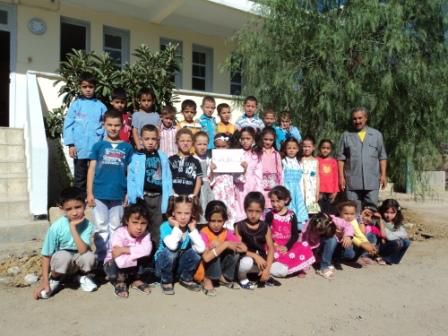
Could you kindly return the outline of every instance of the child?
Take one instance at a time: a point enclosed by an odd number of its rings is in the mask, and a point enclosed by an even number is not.
[[[339,190],[338,165],[337,160],[331,156],[333,149],[333,144],[331,140],[327,139],[322,139],[319,144],[319,155],[317,159],[319,163],[319,204],[323,212],[330,213],[334,212],[332,204],[336,197]]]
[[[202,182],[202,178],[203,174],[200,162],[190,154],[193,147],[193,135],[191,130],[187,128],[182,128],[177,131],[176,136],[176,143],[179,150],[178,154],[169,157],[169,161],[172,175],[173,189],[175,194],[180,195],[190,195],[196,198],[199,194]]]
[[[144,125],[150,124],[154,125],[158,127],[160,124],[160,117],[158,113],[153,111],[153,106],[155,105],[156,101],[155,95],[152,89],[146,88],[140,90],[137,96],[140,110],[135,112],[134,111],[132,122],[132,134],[136,150],[142,150],[143,146],[141,143],[139,136],[141,134],[141,130]]]
[[[110,104],[112,108],[116,109],[122,113],[122,127],[120,131],[120,138],[121,140],[129,143],[131,141],[132,129],[132,117],[131,113],[127,111],[127,99],[125,90],[122,88],[117,88],[112,91]]]
[[[200,162],[202,173],[202,183],[200,191],[200,204],[202,210],[206,208],[208,203],[214,199],[214,195],[210,185],[210,171],[211,157],[207,154],[209,154],[207,149],[208,147],[209,140],[208,136],[206,132],[200,131],[194,135],[193,139],[194,143],[195,153],[196,153],[194,157]],[[202,214],[198,220],[198,224],[205,224],[208,222]]]
[[[144,199],[148,210],[151,215],[148,221],[150,234],[156,248],[159,244],[160,230],[160,226],[163,221],[163,215],[167,210],[169,197],[173,194],[172,185],[172,176],[168,158],[164,152],[157,150],[159,139],[159,135],[158,128],[153,125],[146,125],[142,127],[141,138],[144,149],[143,151],[134,153],[129,167],[129,173],[127,182],[128,196],[128,200],[130,204],[136,204],[138,199]]]
[[[90,249],[90,242],[93,226],[85,217],[85,199],[83,191],[77,188],[72,187],[66,189],[61,192],[59,204],[64,216],[60,218],[51,225],[46,234],[42,248],[42,278],[39,286],[36,287],[33,294],[34,299],[46,299],[55,294],[60,284],[62,277],[79,273],[84,274],[79,279],[81,290],[90,292],[96,290],[97,286],[86,274],[92,271],[95,263],[95,255]]]
[[[268,194],[274,187],[283,183],[282,176],[282,169],[281,158],[280,154],[276,151],[274,147],[275,139],[275,131],[272,127],[268,126],[262,130],[260,135],[259,142],[259,147],[263,147],[263,152],[261,157],[263,173],[262,172],[263,194],[265,196],[266,204],[266,208],[268,209],[272,208],[270,200]]]
[[[176,111],[175,107],[169,105],[162,108],[161,113],[160,138],[160,145],[159,149],[163,152],[169,157],[173,155],[177,154],[178,150],[176,143],[176,133],[178,129],[175,124],[176,116]]]
[[[370,259],[367,255],[376,256],[378,251],[376,247],[368,241],[367,237],[363,234],[361,230],[358,222],[356,218],[356,212],[357,206],[356,202],[352,201],[346,201],[338,204],[337,209],[340,217],[352,225],[354,232],[352,242],[354,246],[356,254],[359,256],[357,263],[362,266],[374,264],[374,261]],[[368,254],[363,254],[365,252]]]
[[[267,127],[275,127],[275,123],[276,119],[274,110],[271,108],[269,108],[265,110],[263,114],[263,118],[264,126]],[[276,147],[279,148],[281,147]]]
[[[194,120],[196,113],[197,106],[195,102],[192,100],[187,99],[182,102],[181,107],[181,111],[183,115],[184,120],[182,120],[179,124],[179,129],[183,129],[184,128],[188,129],[194,134],[199,131],[200,131],[202,127],[200,123]]]
[[[198,121],[200,124],[203,132],[207,134],[209,139],[214,139],[216,128],[216,122],[214,116],[213,118],[213,113],[215,109],[216,104],[214,98],[210,96],[205,96],[202,101],[201,108],[203,112]],[[208,149],[214,149],[214,143],[210,140],[208,144]]]
[[[340,218],[322,212],[312,216],[310,220],[304,227],[302,238],[303,243],[313,249],[316,254],[320,254],[320,266],[317,274],[329,280],[334,279],[335,275],[335,269],[332,263],[333,257],[337,260],[350,260],[354,259],[356,255],[352,245],[352,238],[354,233],[351,224]]]
[[[236,128],[241,131],[244,128],[251,127],[257,132],[261,131],[264,127],[264,123],[259,117],[255,115],[257,107],[257,99],[253,96],[249,96],[245,98],[243,105],[244,115],[239,118],[236,122]]]
[[[79,188],[83,191],[86,192],[87,175],[89,159],[93,145],[103,137],[103,131],[102,124],[103,116],[107,109],[105,105],[94,96],[95,92],[96,80],[90,73],[83,73],[80,77],[80,96],[72,102],[64,120],[63,132],[64,144],[69,147],[69,156],[74,159],[74,186]]]
[[[216,133],[223,133],[229,136],[233,135],[235,133],[236,129],[235,125],[230,122],[231,118],[231,110],[229,105],[225,103],[220,103],[217,108],[218,114],[220,118],[220,122],[217,126]]]
[[[93,146],[89,166],[87,182],[87,202],[90,207],[93,207],[93,221],[95,225],[95,238],[94,236],[97,257],[100,262],[104,260],[110,235],[120,224],[123,211],[123,204],[126,194],[126,183],[127,167],[131,160],[133,149],[131,145],[119,139],[119,135],[122,125],[122,113],[116,110],[108,110],[104,117],[104,126],[106,133],[104,140],[98,142]]]
[[[296,216],[292,210],[288,209],[288,205],[291,199],[289,191],[283,186],[276,186],[270,191],[268,195],[271,201],[272,207],[272,211],[267,214],[265,220],[272,230],[272,237],[275,249],[274,256],[274,262],[271,268],[271,275],[278,277],[284,277],[304,270],[310,267],[315,261],[312,251],[305,243],[305,245],[298,241],[299,235]]]
[[[361,232],[365,235],[369,242],[373,244],[378,250],[380,242],[383,237],[382,232],[385,230],[381,228],[384,226],[381,220],[381,215],[378,211],[377,207],[372,204],[365,204],[363,207],[360,215],[358,221]],[[378,264],[384,265],[386,264],[380,256],[376,256],[375,259]],[[362,256],[367,256],[367,252],[363,252]]]
[[[149,257],[152,247],[150,236],[148,232],[148,223],[150,215],[144,204],[135,204],[125,207],[122,223],[123,225],[114,231],[111,238],[111,242],[104,263],[104,270],[109,280],[114,287],[115,295],[122,298],[126,298],[129,296],[128,283],[131,282],[131,287],[136,289],[146,294],[151,292],[149,285],[142,280],[144,274],[145,268],[149,261]]]
[[[260,277],[261,285],[267,284],[272,285],[280,285],[280,283],[270,277],[271,268],[274,258],[274,246],[272,238],[271,230],[267,223],[260,220],[265,206],[265,201],[263,195],[259,192],[255,191],[247,194],[244,200],[244,208],[247,218],[235,224],[235,233],[247,247],[247,251],[245,256],[240,261],[238,272],[238,276],[241,288],[252,290],[256,288],[256,283],[249,281],[247,274],[251,272],[257,272]]]
[[[290,209],[296,214],[298,222],[298,230],[301,231],[304,223],[308,220],[308,213],[305,204],[302,192],[300,187],[303,176],[303,168],[300,162],[300,146],[298,142],[295,138],[289,138],[283,143],[281,153],[282,157],[283,175],[283,181],[284,185],[289,191],[291,195],[291,200],[289,206]]]
[[[318,203],[319,197],[319,184],[319,161],[313,157],[315,142],[314,138],[310,136],[306,136],[303,140],[302,145],[302,156],[301,163],[303,168],[302,189],[302,193],[304,196],[305,204],[307,208],[308,214],[314,214],[320,212],[320,207]]]
[[[239,253],[247,253],[247,246],[235,236],[233,232],[224,228],[224,224],[228,219],[226,206],[223,201],[216,200],[208,203],[205,212],[205,217],[209,225],[201,230],[201,236],[204,241],[206,249],[202,256],[205,273],[205,277],[203,283],[203,290],[206,295],[211,296],[215,296],[216,292],[213,281],[219,281],[220,285],[237,290],[239,287],[234,281],[235,272],[240,257]]]
[[[156,269],[156,273],[161,279],[161,284],[162,292],[167,295],[174,295],[174,290],[173,283],[175,278],[179,278],[179,283],[188,289],[194,291],[200,291],[202,287],[193,281],[193,276],[201,258],[199,254],[203,253],[205,249],[205,245],[196,227],[196,220],[199,214],[199,206],[195,198],[184,195],[171,197],[167,214],[170,218],[162,224],[160,229],[161,235],[161,239],[159,247],[155,255]]]
[[[213,165],[214,167],[213,160],[211,165],[212,169],[211,182],[210,182],[214,195],[214,199],[220,200],[224,202],[227,206],[227,219],[224,225],[225,228],[234,231],[234,225],[237,215],[237,211],[236,209],[238,205],[236,198],[235,184],[234,183],[235,174],[229,173],[217,173],[213,172]],[[215,141],[214,139],[216,149],[228,149],[230,146],[230,139],[228,135],[224,133],[219,133],[215,135]]]
[[[263,171],[261,158],[262,148],[255,146],[255,141],[256,135],[255,130],[251,127],[243,127],[240,132],[239,142],[241,147],[244,151],[242,165],[244,169],[244,173],[240,175],[238,179],[235,180],[235,188],[237,201],[239,205],[237,211],[238,211],[236,220],[241,220],[245,218],[244,204],[244,200],[247,194],[252,191],[258,191],[263,190],[262,181],[262,177]]]
[[[380,253],[384,261],[388,264],[399,264],[411,243],[409,239],[406,231],[403,225],[403,217],[399,203],[393,199],[386,199],[381,205],[379,210],[384,221],[384,225],[382,229],[385,240],[380,249]]]
[[[285,111],[281,113],[279,118],[280,122],[280,126],[275,127],[276,133],[276,147],[281,148],[282,143],[289,138],[295,138],[299,144],[302,140],[300,132],[297,127],[291,126],[292,120],[291,112]]]

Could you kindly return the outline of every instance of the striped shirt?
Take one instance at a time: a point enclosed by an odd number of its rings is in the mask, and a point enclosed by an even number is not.
[[[174,155],[178,153],[178,148],[176,144],[176,134],[177,130],[176,126],[173,126],[169,128],[166,128],[162,123],[160,127],[160,142],[159,149],[165,153],[168,157]]]

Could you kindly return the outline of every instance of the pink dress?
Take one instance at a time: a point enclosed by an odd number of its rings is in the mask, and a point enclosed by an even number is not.
[[[268,196],[269,191],[273,189],[275,186],[283,184],[282,177],[282,160],[280,154],[274,149],[268,151],[264,149],[261,159],[262,163],[263,173],[262,177],[263,191],[262,191],[266,201],[266,208],[268,209],[272,208],[270,200]]]
[[[272,237],[275,244],[285,246],[289,249],[286,253],[281,253],[275,250],[274,257],[274,261],[286,265],[288,268],[288,275],[305,269],[311,266],[315,261],[315,260],[312,250],[307,243],[303,243],[298,241],[294,241],[296,237],[298,238],[297,230],[294,230],[294,226],[297,227],[297,220],[293,211],[289,210],[285,215],[281,215],[271,212],[266,216],[271,222]],[[293,236],[293,230],[297,232]]]
[[[245,174],[241,174],[239,178],[235,180],[235,188],[237,204],[238,205],[236,209],[237,216],[236,221],[240,221],[246,218],[244,207],[244,198],[249,192],[256,191],[263,192],[262,181],[262,177],[263,171],[261,158],[250,150],[244,152],[242,161],[247,162],[248,166]]]
[[[234,174],[224,173],[213,173],[211,181],[211,185],[215,200],[219,200],[225,203],[227,207],[229,219],[225,222],[224,227],[231,230],[234,230],[234,224],[236,221],[237,211],[238,205],[236,199],[235,187],[234,180]]]

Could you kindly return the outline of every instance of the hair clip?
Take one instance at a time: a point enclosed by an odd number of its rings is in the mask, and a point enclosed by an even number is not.
[[[231,139],[227,136],[220,136],[216,138],[215,137],[215,141],[219,140],[222,141],[227,142]]]

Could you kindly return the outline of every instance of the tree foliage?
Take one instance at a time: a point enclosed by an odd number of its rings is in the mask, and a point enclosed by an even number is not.
[[[260,0],[260,14],[235,35],[236,51],[243,60],[242,73],[245,93],[255,94],[263,106],[272,106],[278,111],[286,109],[292,112],[303,133],[310,133],[319,138],[328,137],[338,140],[342,131],[348,128],[351,108],[362,105],[370,111],[369,124],[383,132],[389,156],[389,171],[395,182],[403,185],[407,165],[413,165],[417,172],[427,168],[440,151],[440,144],[446,140],[448,125],[448,51],[445,36],[445,1],[395,0],[384,1],[372,0],[307,0]]]

